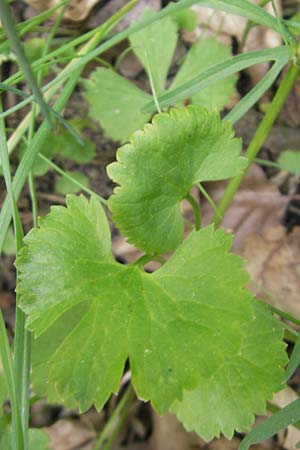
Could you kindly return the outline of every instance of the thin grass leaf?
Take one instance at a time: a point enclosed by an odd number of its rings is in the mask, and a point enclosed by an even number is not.
[[[25,54],[25,52],[15,27],[11,12],[10,7],[5,1],[0,1],[0,14],[3,25],[11,47],[14,51],[16,55],[19,64],[22,69],[35,98],[39,105],[44,116],[49,122],[52,127],[52,120],[49,106],[45,101],[42,93],[38,85],[29,63]]]
[[[258,444],[267,439],[273,436],[281,430],[285,428],[289,425],[295,424],[296,422],[300,420],[300,400],[297,399],[273,415],[257,426],[244,438],[239,447],[239,450],[248,450],[250,446],[254,444]]]
[[[163,95],[159,96],[158,100],[161,107],[167,107],[180,101],[193,96],[194,94],[217,81],[221,80],[234,73],[260,63],[268,61],[288,61],[291,55],[290,50],[284,46],[281,47],[259,51],[254,51],[239,55],[228,59],[223,62],[214,65],[204,72],[201,73],[189,81]],[[150,101],[142,110],[142,112],[155,112],[155,105],[153,101]]]
[[[290,379],[300,364],[300,334],[299,332],[295,343],[294,348],[289,361],[287,368],[286,367],[285,382],[286,382]]]
[[[261,97],[269,88],[273,83],[276,79],[283,68],[287,63],[290,57],[289,51],[286,56],[281,58],[273,64],[272,68],[270,69],[259,83],[245,96],[238,103],[226,116],[226,119],[231,121],[233,123],[237,122]]]
[[[69,3],[69,0],[62,0],[62,1],[56,4],[52,7],[36,15],[35,16],[20,23],[15,25],[16,30],[19,32],[19,36],[22,36],[28,32],[32,30],[33,27],[42,23],[52,15],[56,10]],[[4,31],[0,29],[0,39],[4,37],[5,35]]]

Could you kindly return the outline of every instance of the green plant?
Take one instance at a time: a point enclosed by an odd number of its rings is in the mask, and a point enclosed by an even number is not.
[[[231,51],[229,47],[219,42],[213,37],[200,40],[191,47],[184,59],[173,81],[166,91],[166,81],[170,66],[174,56],[178,38],[178,31],[182,26],[177,14],[157,21],[150,26],[129,37],[130,48],[139,60],[147,73],[154,94],[159,95],[168,90],[174,89],[189,80],[197,74],[203,73],[210,67],[219,62],[227,60],[231,57]],[[126,142],[132,133],[143,126],[151,117],[151,112],[145,113],[141,112],[142,107],[151,100],[151,96],[120,75],[112,68],[101,67],[92,72],[88,80],[83,83],[86,90],[85,96],[89,105],[89,113],[92,118],[99,121],[107,135],[113,139]],[[232,74],[224,80],[217,82],[203,90],[187,97],[191,102],[212,109],[221,109],[227,104],[234,90],[236,75]],[[157,13],[147,8],[142,15],[144,19],[157,17]]]
[[[249,166],[259,151],[299,73],[299,46],[296,36],[288,31],[289,23],[244,0],[205,0],[200,2],[205,6],[247,16],[250,21],[272,28],[281,34],[286,43],[280,48],[238,55],[209,66],[203,71],[188,72],[184,62],[170,89],[164,90],[166,77],[177,39],[175,18],[189,20],[177,14],[195,2],[191,0],[182,0],[157,14],[149,13],[138,23],[98,44],[133,5],[133,1],[98,29],[70,41],[26,66],[25,72],[38,70],[38,76],[51,62],[71,48],[76,49],[76,55],[62,71],[46,85],[40,87],[40,76],[31,85],[33,91],[40,90],[38,97],[28,95],[10,110],[0,112],[0,153],[8,195],[0,215],[0,244],[2,248],[12,217],[17,251],[17,302],[15,343],[12,355],[2,315],[0,313],[0,353],[3,369],[0,373],[0,398],[8,392],[11,405],[12,424],[2,424],[1,444],[16,450],[46,447],[44,437],[32,430],[28,431],[29,385],[30,367],[35,391],[53,401],[62,401],[83,411],[94,404],[100,409],[113,392],[117,392],[125,361],[129,357],[134,389],[141,399],[150,400],[159,413],[172,410],[189,430],[194,429],[207,440],[221,433],[230,438],[235,430],[242,431],[249,429],[256,413],[263,413],[272,394],[282,388],[299,363],[299,333],[285,373],[286,355],[282,339],[285,323],[272,316],[267,306],[257,301],[245,288],[248,278],[240,258],[229,252],[232,236],[217,228]],[[152,122],[133,134],[129,143],[119,149],[116,162],[108,167],[109,176],[119,185],[108,202],[85,188],[92,198],[67,196],[67,207],[56,207],[37,224],[33,169],[38,157],[64,175],[62,170],[43,155],[43,144],[53,133],[51,124],[63,108],[75,87],[84,65],[112,46],[129,37],[148,74],[155,100],[145,93],[138,93],[138,106],[144,113],[141,127],[154,110],[180,104],[186,98],[196,104],[201,91],[251,65],[264,61],[275,61],[262,81],[248,93],[222,121],[218,112],[193,104],[186,108],[181,106],[155,115]],[[242,142],[235,138],[232,126],[262,95],[286,65],[288,69],[244,157],[240,156]],[[201,212],[190,191],[196,185],[203,192],[202,182],[232,178],[216,212],[213,225],[201,229]],[[127,239],[146,253],[134,263],[124,267],[112,257],[109,226],[101,203],[108,206],[115,222]],[[243,450],[298,419],[298,400],[251,431],[241,445]],[[29,175],[36,227],[24,238],[16,201]],[[168,21],[166,28],[172,36],[163,63],[158,71],[159,51],[142,50],[149,43],[146,38],[160,20]],[[33,108],[7,142],[4,117],[30,103]],[[195,229],[184,240],[184,226],[179,206],[184,198],[193,206]],[[8,156],[25,134],[26,149],[12,181]],[[9,90],[25,76],[20,71],[4,82],[2,89]],[[145,273],[143,266],[154,258],[162,264],[153,274]],[[49,119],[34,130],[40,106]],[[119,410],[128,407],[133,394],[129,386]],[[54,106],[44,105],[63,84]],[[114,86],[116,73],[105,70],[107,82]],[[103,445],[106,430],[95,446]],[[175,251],[168,259],[164,254]],[[276,310],[285,319],[286,314]],[[77,49],[85,41],[85,47]]]

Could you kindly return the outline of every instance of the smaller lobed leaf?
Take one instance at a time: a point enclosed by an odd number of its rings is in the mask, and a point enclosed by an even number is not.
[[[241,141],[233,137],[233,131],[229,122],[223,122],[216,111],[210,111],[195,105],[185,108],[171,109],[169,113],[158,114],[153,119],[152,123],[145,126],[144,130],[134,133],[129,144],[120,148],[117,153],[117,161],[108,166],[107,171],[111,179],[118,184],[108,202],[114,221],[128,241],[149,253],[160,253],[175,249],[183,238],[183,220],[181,215],[180,204],[192,187],[198,182],[225,179],[241,173],[246,164],[246,160],[240,156]]]

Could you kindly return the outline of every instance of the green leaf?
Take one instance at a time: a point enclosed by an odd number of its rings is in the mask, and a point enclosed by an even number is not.
[[[31,62],[32,62],[42,57],[46,43],[45,39],[37,37],[30,39],[26,41],[24,45],[24,49],[27,59]]]
[[[211,226],[191,234],[164,266],[152,274],[145,273],[137,266],[124,266],[114,261],[111,251],[109,226],[102,208],[94,197],[89,203],[84,197],[67,196],[67,207],[53,207],[50,214],[41,220],[40,228],[32,230],[25,239],[25,244],[17,260],[20,277],[18,288],[22,308],[28,315],[28,328],[39,336],[33,347],[33,380],[38,389],[71,405],[78,404],[83,411],[94,404],[100,409],[113,391],[117,392],[126,359],[129,355],[133,384],[139,397],[151,401],[160,414],[168,410],[176,399],[181,400],[183,392],[195,389],[200,380],[209,383],[213,376],[220,373],[227,359],[238,359],[241,350],[255,347],[258,358],[257,371],[251,370],[242,360],[237,368],[242,378],[258,384],[259,400],[252,402],[252,396],[247,404],[249,417],[255,411],[251,408],[264,403],[272,388],[278,389],[284,373],[276,367],[285,363],[285,353],[278,327],[273,323],[267,336],[268,352],[264,352],[265,344],[257,330],[265,330],[272,320],[267,312],[257,315],[257,328],[250,333],[253,317],[253,297],[244,287],[249,278],[242,268],[242,259],[228,252],[232,238],[221,230],[215,231]],[[231,387],[225,384],[225,398],[232,394]],[[271,379],[263,391],[266,371]],[[224,423],[232,421],[230,416],[223,416]],[[231,409],[235,413],[235,403]]]
[[[120,148],[117,153],[117,162],[109,165],[107,170],[111,179],[120,185],[115,190],[108,203],[116,224],[129,241],[149,253],[162,253],[176,248],[183,238],[184,227],[180,207],[181,201],[185,198],[192,186],[199,182],[224,179],[229,178],[240,173],[246,165],[246,160],[240,156],[241,140],[233,138],[233,132],[230,123],[222,122],[218,112],[209,112],[203,108],[194,105],[187,108],[173,109],[168,113],[159,114],[154,117],[152,124],[146,125],[143,131],[136,132],[131,139],[131,143]]]
[[[234,429],[241,432],[248,429],[254,420],[254,411],[258,414],[264,414],[266,410],[265,405],[265,398],[272,399],[273,393],[283,387],[280,383],[281,378],[282,354],[278,354],[278,343],[282,335],[282,327],[266,310],[265,305],[253,303],[252,308],[252,317],[241,326],[241,339],[238,352],[230,354],[225,347],[222,354],[223,361],[218,370],[208,379],[202,378],[194,391],[185,392],[182,402],[176,401],[171,410],[175,413],[188,431],[194,430],[207,441],[222,434],[229,439],[233,438]],[[258,338],[268,350],[268,355],[257,346]],[[270,372],[274,375],[269,378]],[[231,339],[229,334],[226,339]],[[234,324],[231,318],[232,328]]]
[[[178,11],[172,15],[173,21],[174,19],[177,24],[178,29],[182,29],[190,32],[194,31],[197,25],[197,16],[196,12],[190,9],[186,9],[184,10]]]
[[[29,429],[29,449],[36,450],[49,450],[49,438],[47,434],[43,431],[39,429]],[[0,427],[0,448],[4,450],[13,450],[11,444],[11,430],[9,426]]]
[[[287,150],[283,152],[282,152],[279,157],[277,162],[281,169],[282,170],[290,172],[294,174],[299,174],[300,172],[300,151],[298,150]]]
[[[7,387],[5,378],[1,362],[1,359],[0,362],[0,408],[1,408],[5,399],[7,395]]]
[[[81,190],[80,187],[75,184],[70,180],[69,179],[62,176],[55,183],[55,191],[63,195],[70,194],[78,193]],[[87,176],[80,172],[72,171],[66,171],[66,173],[70,175],[77,181],[83,185],[83,186],[88,187],[89,181],[88,177]]]
[[[177,27],[174,21],[169,17],[168,17],[161,20],[157,21],[140,31],[131,35],[129,39],[132,49],[143,65],[147,72],[148,76],[152,78],[156,93],[159,94],[163,92],[165,87],[165,83],[176,47],[178,35],[177,34]],[[157,16],[157,13],[150,9],[145,9],[141,20]]]
[[[51,143],[53,153],[81,164],[87,163],[93,160],[95,156],[95,144],[91,140],[87,139],[83,139],[83,146],[67,131],[58,134],[53,136],[53,140]]]
[[[16,246],[15,237],[12,228],[9,228],[3,246],[3,253],[4,253],[8,255],[15,255],[16,253]]]
[[[273,436],[281,430],[285,428],[289,425],[294,424],[300,420],[300,400],[297,399],[258,425],[244,438],[239,447],[239,450],[248,450],[251,445],[259,443]],[[298,448],[297,444],[295,448]]]
[[[210,67],[215,64],[230,58],[232,56],[229,46],[218,42],[216,38],[212,37],[206,39],[202,39],[192,46],[185,58],[183,63],[178,72],[171,86],[171,89],[175,89],[195,76],[204,72]],[[216,108],[220,110],[227,104],[234,91],[234,87],[236,79],[235,75],[230,75],[232,76],[219,81],[196,93],[192,97],[192,103],[200,105],[210,109]]]
[[[149,113],[141,113],[140,111],[143,105],[151,99],[151,96],[135,86],[135,85],[119,75],[111,69],[103,68],[97,68],[91,75],[89,79],[84,83],[86,90],[85,96],[89,105],[89,113],[90,117],[99,122],[103,128],[107,136],[115,140],[123,142],[128,140],[128,137],[135,131],[140,128],[148,121],[151,116]]]

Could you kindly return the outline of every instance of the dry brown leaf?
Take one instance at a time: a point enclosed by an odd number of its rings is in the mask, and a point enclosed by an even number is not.
[[[127,3],[127,0],[110,0],[94,14],[89,17],[85,25],[89,28],[93,28],[104,22],[108,19]],[[156,10],[159,10],[161,5],[160,0],[139,0],[137,4],[124,18],[115,28],[115,31],[121,31],[129,26],[131,23],[140,19],[141,15],[146,7]]]
[[[257,231],[261,231],[270,227],[278,224],[285,208],[290,199],[290,196],[283,196],[276,187],[266,177],[262,169],[256,165],[252,165],[247,174],[239,190],[236,194],[228,210],[225,215],[222,226],[229,230],[234,232],[235,236],[233,250],[238,252],[242,248],[245,238],[250,234]],[[216,203],[218,203],[223,194],[226,183],[220,182],[205,186]],[[203,213],[203,225],[210,223],[213,213],[212,209],[208,203],[204,202],[202,207]]]
[[[299,300],[300,282],[300,228],[295,228],[290,234],[286,234],[285,227],[277,226],[264,231],[252,234],[246,238],[244,248],[242,254],[246,261],[246,268],[255,284],[252,283],[251,287],[258,297],[263,299],[277,307],[297,317],[300,317],[300,304]],[[271,297],[267,292],[272,293]]]
[[[280,114],[280,118],[283,122],[292,127],[300,127],[300,84],[299,79],[294,86],[283,107]],[[300,149],[300,144],[294,149]]]
[[[64,13],[64,18],[73,21],[81,21],[85,19],[89,14],[90,10],[101,0],[70,0],[70,3],[66,10],[65,15]],[[60,0],[25,0],[25,2],[34,8],[39,11],[43,11],[55,6],[60,3]]]
[[[151,438],[151,450],[195,450],[203,448],[205,444],[195,433],[187,433],[181,424],[174,415],[167,413],[161,417],[153,410],[153,432]]]
[[[58,421],[53,425],[44,429],[50,437],[50,448],[54,450],[72,450],[76,449],[85,450],[94,450],[94,441],[95,435],[94,431],[89,428],[84,424],[82,420],[67,420],[63,419]]]

